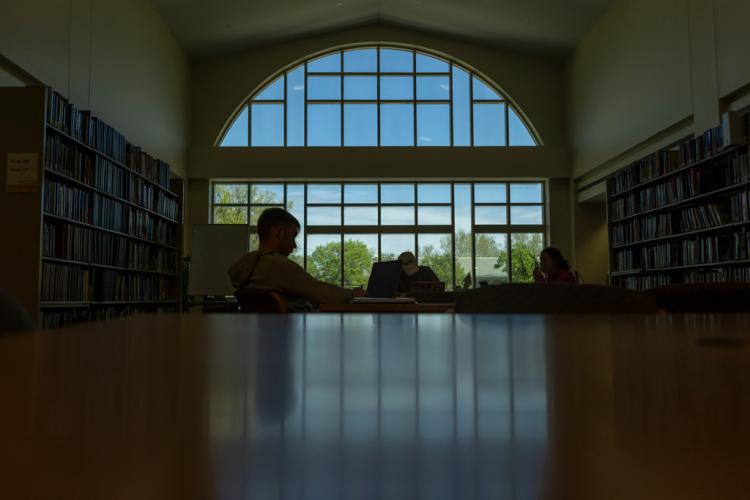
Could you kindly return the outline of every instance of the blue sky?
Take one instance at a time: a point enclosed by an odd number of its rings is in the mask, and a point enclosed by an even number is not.
[[[415,70],[413,52],[405,50],[380,49],[380,76],[356,73],[377,72],[378,53],[377,49],[358,49],[343,52],[344,75],[305,74],[305,65],[300,65],[270,83],[254,97],[250,106],[242,109],[223,138],[221,146],[284,147],[284,130],[286,126],[286,146],[307,146],[328,147],[353,146],[377,146],[379,134],[381,146],[451,146],[451,112],[454,146],[470,146],[472,131],[475,146],[534,146],[534,141],[523,122],[511,107],[508,111],[502,97],[482,81],[463,70],[437,58],[416,53],[416,73],[409,75],[388,74]],[[308,62],[308,72],[341,72],[342,66],[341,52]],[[415,101],[411,103],[398,103],[389,101]],[[419,75],[426,72],[443,74]],[[379,97],[383,104],[376,104]]]

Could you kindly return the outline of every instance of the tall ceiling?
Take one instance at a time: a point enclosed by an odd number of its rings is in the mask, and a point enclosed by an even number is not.
[[[195,56],[220,53],[374,22],[393,24],[493,45],[533,52],[557,55],[565,54],[573,48],[593,24],[615,0],[150,0],[188,53]]]

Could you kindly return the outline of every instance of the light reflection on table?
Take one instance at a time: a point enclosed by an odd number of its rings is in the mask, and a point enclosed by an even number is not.
[[[537,499],[614,500],[679,498],[746,499],[746,474],[750,467],[750,315],[566,316],[474,316],[439,314],[324,314],[269,316],[235,315],[146,316],[61,330],[0,337],[0,402],[0,498],[7,499],[298,499]]]

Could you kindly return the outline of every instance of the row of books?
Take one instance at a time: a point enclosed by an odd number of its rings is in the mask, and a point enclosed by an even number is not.
[[[688,265],[706,264],[717,263],[732,260],[732,255],[731,248],[720,247],[719,236],[710,236],[712,237],[698,238],[691,240],[686,240],[682,242],[682,265]]]
[[[667,268],[679,265],[679,258],[678,245],[675,243],[664,243],[644,248],[641,249],[640,264],[643,269]]]
[[[41,298],[41,302],[85,302],[91,300],[91,270],[81,267],[61,264],[47,263],[42,263]]]
[[[94,274],[94,296],[96,301],[121,301],[168,300],[171,288],[168,278],[163,276],[127,273],[111,270],[96,270]]]
[[[710,203],[711,204],[688,208],[681,211],[680,218],[680,228],[682,232],[687,232],[700,230],[718,226],[728,223],[731,217],[728,206],[724,204]]]
[[[750,221],[750,193],[746,192],[742,192],[732,195],[730,198],[730,203],[731,217],[733,222]]]
[[[718,154],[724,145],[724,133],[722,125],[708,130],[698,137],[689,140],[679,145],[679,160],[680,166],[685,166]]]
[[[52,214],[90,224],[92,222],[91,199],[92,193],[84,189],[72,186],[65,183],[55,181],[45,177],[44,182],[44,188],[43,207],[45,211]]]
[[[97,193],[93,193],[93,225],[167,245],[174,246],[176,241],[175,225],[153,216],[149,213]]]
[[[49,223],[45,222],[43,226],[43,237],[42,241],[43,255],[48,257],[124,268],[128,267],[128,239],[118,236],[68,224]]]
[[[622,245],[672,235],[672,216],[669,214],[661,214],[654,216],[648,217],[641,219],[633,219],[617,224],[613,225],[612,230],[613,245]]]
[[[131,241],[127,250],[127,267],[134,269],[144,269],[154,271],[169,273],[176,273],[176,251]]]
[[[92,155],[76,145],[70,144],[57,135],[49,134],[46,144],[45,163],[46,167],[119,198],[124,199],[150,210],[154,210],[164,216],[176,220],[179,212],[179,202],[173,197],[161,191],[157,195],[153,185],[143,179],[101,156],[97,156],[95,162]]]
[[[167,300],[171,290],[169,278],[164,276],[132,273],[103,269],[88,269],[82,266],[52,263],[42,263],[42,287],[41,298],[42,302],[136,301]]]
[[[74,144],[70,144],[62,139],[59,135],[48,134],[45,144],[45,167],[80,181],[89,185],[93,185],[94,173],[94,164],[92,155],[79,146]]]
[[[127,163],[128,167],[146,177],[161,186],[168,189],[170,182],[170,171],[168,163],[154,158],[150,155],[142,151],[141,148],[128,144],[127,153]]]
[[[611,195],[615,195],[649,181],[672,172],[679,168],[679,154],[677,150],[666,150],[655,153],[635,162],[621,171],[610,179],[610,191]]]
[[[89,111],[80,110],[73,104],[56,92],[48,92],[47,121],[50,125],[68,134],[114,160],[125,165],[143,175],[158,185],[168,189],[170,181],[170,171],[169,166],[166,162],[154,158],[126,141],[125,137],[101,119],[93,116]]]
[[[723,185],[734,185],[750,181],[750,163],[748,160],[748,156],[747,151],[738,151],[738,152],[728,157],[722,170],[722,181]]]
[[[634,252],[631,250],[624,250],[626,251],[615,252],[615,271],[629,271],[635,269],[635,265]]]
[[[661,286],[669,285],[672,283],[670,275],[664,274],[652,274],[654,275],[632,276],[613,278],[612,285],[637,291],[644,291]]]
[[[147,312],[172,312],[176,310],[176,305],[150,305],[146,307],[140,305],[136,306],[132,305],[124,305],[120,306],[110,306],[87,308],[62,309],[46,310],[42,312],[42,328],[57,328],[70,323],[83,322],[104,321],[128,316],[133,314]]]

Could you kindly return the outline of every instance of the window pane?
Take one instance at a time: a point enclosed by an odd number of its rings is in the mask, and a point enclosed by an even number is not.
[[[416,72],[430,73],[447,72],[449,71],[449,65],[446,61],[420,53],[416,53]]]
[[[402,253],[408,251],[416,254],[415,249],[415,234],[383,234],[381,237],[381,261],[390,261],[395,260]]]
[[[219,204],[246,204],[248,201],[248,195],[247,184],[214,184],[214,203]]]
[[[513,234],[511,237],[511,261],[512,268],[511,277],[513,282],[526,283],[530,283],[534,281],[533,276],[533,270],[536,264],[536,259],[543,248],[543,235],[539,233],[532,233],[530,234]]]
[[[382,76],[380,79],[380,96],[381,100],[412,100],[414,96],[413,81],[413,77],[407,76]]]
[[[487,85],[477,78],[473,77],[472,79],[473,83],[473,100],[500,100],[503,98],[499,95]]]
[[[252,146],[284,146],[284,104],[252,104],[251,142]]]
[[[344,207],[344,225],[378,225],[378,207]]]
[[[474,184],[474,203],[506,203],[506,184]]]
[[[308,207],[307,212],[307,222],[308,226],[328,226],[341,225],[341,209],[338,207]]]
[[[251,187],[251,204],[284,204],[284,184],[253,184]]]
[[[381,203],[385,204],[392,203],[414,203],[414,184],[381,184]]]
[[[417,107],[417,126],[418,146],[450,146],[450,112],[449,105],[433,104],[419,104]]]
[[[304,85],[305,78],[304,69],[304,64],[287,73],[287,146],[304,146]]]
[[[412,104],[382,104],[380,107],[380,124],[381,146],[414,146],[414,112]]]
[[[304,194],[305,185],[301,184],[291,184],[287,186],[287,210],[300,222],[301,228],[296,241],[297,247],[289,257],[301,266],[304,266],[303,252],[304,230],[305,225]]]
[[[259,238],[257,233],[251,233],[249,237],[249,251],[254,251],[258,250],[260,246],[259,242]]]
[[[316,203],[337,204],[341,203],[341,184],[309,184],[308,186],[307,199],[308,203]]]
[[[514,183],[510,185],[510,193],[511,203],[542,203],[542,183],[516,184]]]
[[[244,107],[240,113],[235,119],[227,131],[221,142],[221,147],[248,147],[248,108]]]
[[[418,225],[451,225],[451,207],[436,207],[428,206],[426,207],[418,207]]]
[[[341,55],[340,51],[335,53],[318,58],[307,63],[308,72],[340,72],[341,68]]]
[[[214,207],[213,218],[213,224],[247,224],[247,208],[243,207],[220,207]]]
[[[445,283],[447,289],[453,288],[453,267],[452,238],[450,234],[418,234],[418,241],[419,248],[418,257],[419,265],[427,266],[431,268],[441,281]]]
[[[388,206],[384,207],[381,207],[381,225],[414,225],[415,223],[414,217],[415,217],[413,206],[406,207],[392,206]]]
[[[348,184],[344,186],[344,203],[377,203],[377,185],[373,184]]]
[[[377,80],[375,76],[346,76],[344,79],[344,99],[351,100],[377,100]]]
[[[250,208],[250,219],[249,223],[253,226],[256,226],[259,218],[263,212],[269,208],[283,208],[283,206],[275,205],[277,206],[255,206]]]
[[[411,51],[394,49],[380,49],[380,71],[385,73],[402,72],[412,72],[413,68],[413,52]]]
[[[337,76],[308,76],[307,81],[308,88],[307,93],[308,100],[339,100],[341,97],[341,79]]]
[[[476,263],[475,270],[476,286],[499,284],[508,282],[508,248],[507,234],[476,234],[475,239]]]
[[[505,124],[505,104],[474,104],[474,146],[506,146],[505,133],[506,129]]]
[[[446,76],[421,76],[417,78],[417,100],[448,100],[450,97],[450,91],[449,78]]]
[[[466,72],[454,66],[452,78],[453,86],[453,142],[454,146],[470,146],[470,109],[469,86],[469,74]]]
[[[420,184],[417,186],[418,190],[418,203],[451,203],[451,184],[429,184]]]
[[[378,136],[378,117],[376,104],[344,104],[344,146],[377,146]]]
[[[378,249],[378,234],[371,234],[365,235],[361,234],[359,235],[345,235],[344,240],[344,286],[367,286],[373,263],[377,261]]]
[[[341,146],[341,127],[340,104],[308,104],[307,142],[308,146]]]
[[[543,221],[542,205],[537,206],[511,206],[510,210],[511,216],[511,225],[541,225]]]
[[[503,225],[507,224],[507,206],[504,205],[500,206],[481,206],[475,207],[475,224],[480,225]]]
[[[269,100],[284,100],[284,77],[282,76],[275,80],[267,86],[259,93],[252,99],[256,101]]]
[[[471,186],[467,184],[454,185],[455,249],[455,266],[456,282],[457,286],[463,286],[463,281],[467,274],[472,273],[472,246],[471,205]]]
[[[331,234],[333,235],[307,235],[307,271],[314,277],[328,283],[341,286],[341,235]]]
[[[357,49],[344,51],[344,72],[377,72],[377,49]]]
[[[524,124],[520,118],[512,108],[509,108],[509,123],[510,145],[513,146],[535,146],[536,142],[531,135],[525,124]]]

